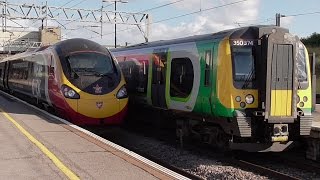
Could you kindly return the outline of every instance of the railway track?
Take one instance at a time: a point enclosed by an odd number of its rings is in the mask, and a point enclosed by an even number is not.
[[[147,153],[136,147],[134,141],[133,142],[131,137],[129,139],[130,135],[125,133],[127,132],[117,127],[114,127],[110,129],[106,130],[104,128],[88,127],[84,127],[88,130],[104,138],[107,138],[108,140],[134,152],[152,161],[180,174],[191,179],[197,180],[201,180],[204,179],[194,174],[188,172],[182,169],[172,165],[158,158]]]
[[[247,161],[256,161],[254,162],[261,161],[259,162],[267,161],[267,163],[275,162],[275,163],[279,164],[283,164],[289,167],[295,168],[301,170],[311,172],[320,172],[320,163],[315,161],[309,160],[305,158],[305,153],[302,151],[290,151],[292,152],[272,153],[260,153],[262,154],[254,153],[242,153],[241,155],[237,154],[235,156],[236,159],[241,159]]]
[[[179,148],[179,144],[175,141],[172,141],[172,137],[169,137],[174,133],[165,133],[167,132],[158,133],[153,129],[149,126],[144,128],[139,125],[140,127],[136,129],[127,127],[116,130],[117,131],[121,131],[120,136],[114,135],[118,132],[108,132],[108,133],[101,131],[96,133],[106,138],[117,143],[129,149],[162,165],[168,168],[184,175],[192,179],[201,179],[197,174],[193,174],[180,167],[173,166],[161,157],[157,157],[134,145],[137,144],[142,144],[140,143],[131,141],[130,137],[132,137],[131,132],[147,138],[155,139],[164,143],[173,148],[175,148],[183,153],[183,151],[188,151],[194,154],[198,154],[202,156],[206,156],[210,159],[214,159],[226,165],[223,166],[230,166],[238,168],[258,174],[269,178],[280,179],[304,179],[304,177],[302,176],[289,173],[283,170],[279,170],[269,165],[273,162],[277,165],[282,166],[289,166],[296,170],[290,170],[293,171],[299,171],[299,169],[305,170],[309,172],[314,172],[319,170],[317,169],[313,169],[314,166],[307,166],[308,162],[301,165],[302,158],[299,162],[290,157],[293,156],[286,156],[282,157],[283,153],[279,154],[267,153],[259,154],[256,157],[256,153],[241,153],[243,155],[238,155],[239,153],[229,152],[228,153],[222,152],[216,152],[206,145],[195,144],[191,142],[186,143],[183,150]],[[164,134],[171,134],[170,136],[164,136]],[[269,160],[265,164],[265,159]],[[148,129],[144,132],[143,129]]]
[[[284,180],[284,179],[297,180],[301,178],[298,178],[291,175],[287,174],[271,169],[254,163],[244,160],[238,159],[236,159],[232,161],[232,163],[237,165],[242,168],[249,169],[253,171],[257,172],[260,174],[265,175],[272,178]]]

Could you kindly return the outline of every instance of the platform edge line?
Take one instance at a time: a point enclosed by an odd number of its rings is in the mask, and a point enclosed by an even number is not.
[[[22,134],[23,134],[33,143],[52,161],[69,179],[75,180],[79,180],[79,177],[66,166],[61,162],[57,156],[56,156],[47,148],[39,141],[26,130],[16,121],[7,113],[1,108],[0,107],[0,112],[10,121],[19,129]]]

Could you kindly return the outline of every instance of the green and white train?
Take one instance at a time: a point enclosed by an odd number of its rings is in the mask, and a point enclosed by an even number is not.
[[[305,47],[297,37],[289,33],[287,29],[275,26],[250,26],[211,34],[194,36],[185,38],[145,43],[123,48],[119,48],[111,50],[121,67],[127,82],[127,87],[131,100],[136,104],[147,105],[165,111],[169,111],[175,114],[180,135],[186,135],[192,132],[199,135],[208,142],[220,145],[229,145],[235,149],[245,149],[255,151],[261,151],[266,150],[277,151],[285,149],[296,139],[310,134],[312,122],[312,88],[308,53]]]

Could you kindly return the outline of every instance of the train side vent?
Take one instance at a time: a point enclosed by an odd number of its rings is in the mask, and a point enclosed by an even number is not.
[[[249,117],[245,117],[241,116],[236,118],[237,120],[237,122],[241,138],[242,137],[251,137],[252,133],[251,126],[251,118]]]
[[[305,136],[311,135],[310,134],[312,125],[313,117],[311,116],[301,116],[300,119],[300,135]]]

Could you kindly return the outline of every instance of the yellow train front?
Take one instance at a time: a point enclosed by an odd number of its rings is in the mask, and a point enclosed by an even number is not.
[[[30,102],[42,107],[49,109],[53,109],[58,115],[78,125],[120,124],[123,120],[127,110],[128,97],[123,76],[117,62],[107,49],[97,43],[83,39],[69,39],[50,46],[44,47],[34,51],[29,51],[6,58],[0,61],[0,89],[23,98]]]
[[[222,81],[218,87],[218,92],[225,92],[218,94],[220,100],[226,106],[234,109],[234,125],[235,129],[228,125],[226,131],[235,130],[232,147],[242,149],[246,146],[248,150],[253,151],[257,150],[280,151],[288,147],[292,141],[304,136],[309,136],[313,119],[312,114],[312,90],[309,59],[307,50],[298,37],[293,35],[286,29],[273,26],[262,26],[248,29],[240,29],[231,33],[229,37],[224,40],[225,49],[230,49],[229,54],[227,50],[224,58],[232,60],[221,62],[220,67],[232,67],[232,72],[227,72],[222,68],[218,69],[218,80],[229,81],[233,83],[229,86],[225,86]],[[229,94],[228,98],[224,98],[225,94]],[[249,142],[260,142],[252,144]]]
[[[57,112],[72,122],[79,125],[92,125],[115,124],[120,124],[123,120],[127,110],[127,106],[128,98],[125,86],[125,82],[118,64],[108,50],[98,44],[88,40],[80,39],[71,39],[59,43],[51,47],[52,51],[52,69],[49,73],[48,87],[50,100]]]

